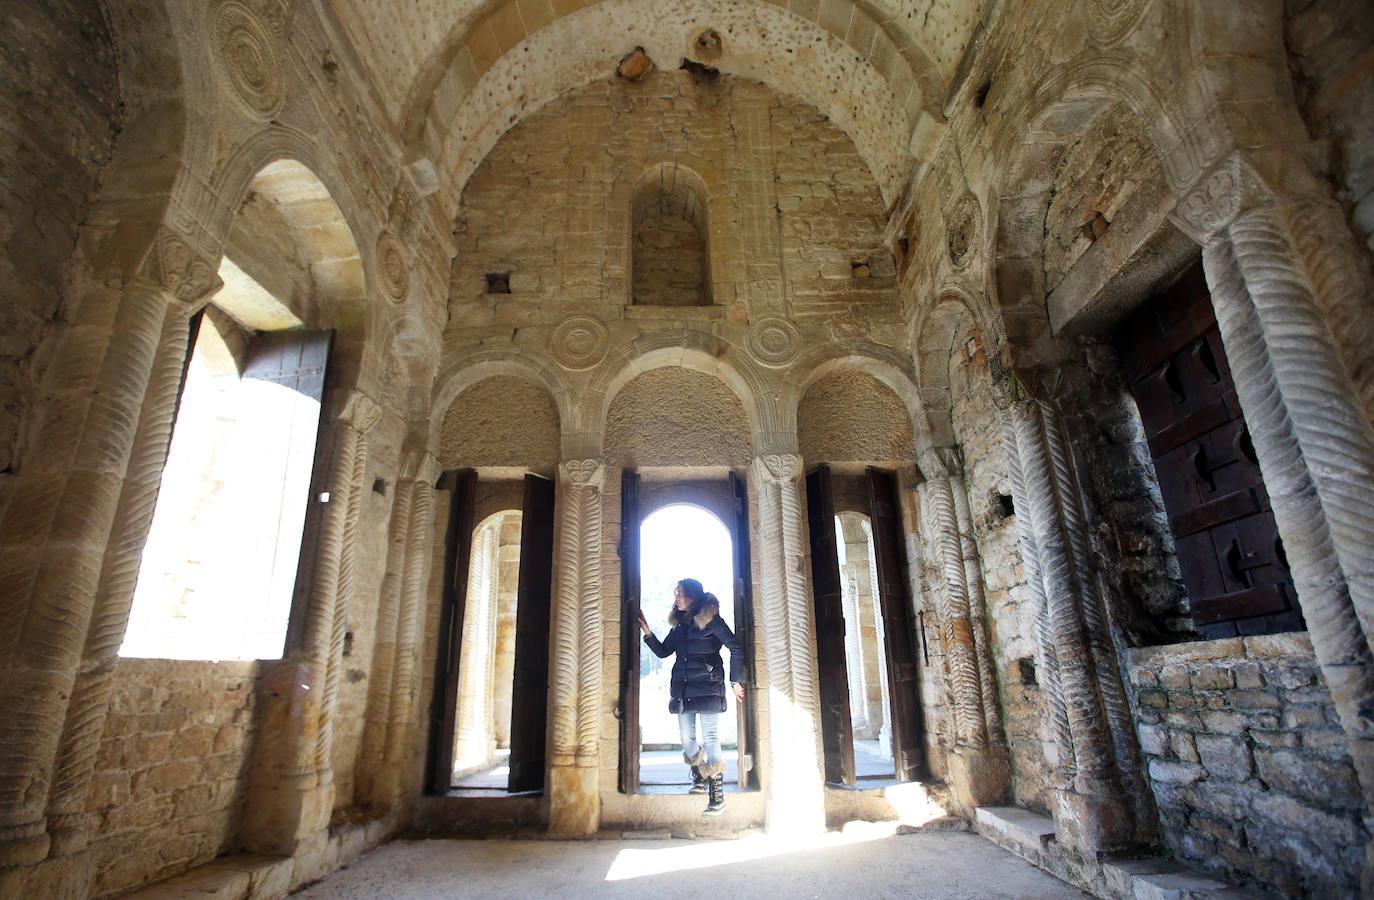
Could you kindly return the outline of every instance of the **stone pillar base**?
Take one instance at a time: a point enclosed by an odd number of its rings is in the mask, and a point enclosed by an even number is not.
[[[0,838],[0,866],[23,866],[32,865],[45,859],[49,854],[51,838],[45,828],[45,822],[41,820],[30,825],[19,826],[13,829],[8,829],[9,833]]]
[[[991,748],[979,749],[964,747],[958,747],[947,756],[947,774],[952,796],[961,814],[972,817],[977,807],[1005,804],[1010,793],[1010,765],[1005,751]]]
[[[91,893],[95,872],[90,852],[79,852],[68,856],[47,859],[37,864],[14,867],[0,867],[0,897],[29,898],[48,898],[52,900],[85,900]]]
[[[550,768],[548,785],[549,807],[549,819],[548,830],[550,834],[569,836],[594,835],[600,828],[600,800],[597,768],[561,765],[555,765]]]
[[[1073,790],[1060,789],[1055,791],[1056,797],[1055,824],[1057,834],[1061,840],[1087,857],[1095,857],[1102,852],[1122,848],[1133,842],[1133,818],[1123,797],[1098,793],[1083,793]]]

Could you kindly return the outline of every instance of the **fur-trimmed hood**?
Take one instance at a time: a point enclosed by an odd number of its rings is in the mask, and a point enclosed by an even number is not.
[[[712,595],[693,602],[689,610],[679,610],[674,608],[670,615],[670,623],[675,625],[687,622],[689,618],[694,622],[699,629],[704,629],[719,615],[719,603]]]

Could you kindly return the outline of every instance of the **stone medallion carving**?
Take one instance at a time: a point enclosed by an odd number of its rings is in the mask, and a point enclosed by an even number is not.
[[[604,324],[594,317],[578,315],[567,318],[556,327],[550,339],[550,350],[557,361],[566,368],[574,370],[585,370],[596,366],[605,358],[609,344],[608,332]]]
[[[777,367],[785,366],[793,361],[801,350],[801,337],[796,327],[786,319],[774,316],[757,319],[749,329],[747,342],[750,353],[757,361],[766,366]]]
[[[981,236],[980,209],[977,199],[970,193],[964,193],[952,206],[946,216],[947,228],[947,248],[950,261],[957,268],[964,268],[971,256],[971,251],[977,247]]]
[[[383,232],[378,239],[376,250],[376,257],[384,288],[393,301],[401,302],[405,297],[409,287],[409,269],[404,246],[395,236],[387,232]]]
[[[218,71],[246,112],[259,119],[267,120],[280,112],[285,102],[286,91],[282,60],[283,54],[273,30],[259,18],[249,6],[239,0],[223,0],[213,13],[212,55]]]
[[[1088,26],[1093,42],[1101,47],[1110,46],[1119,42],[1134,28],[1147,4],[1147,0],[1086,0]]]

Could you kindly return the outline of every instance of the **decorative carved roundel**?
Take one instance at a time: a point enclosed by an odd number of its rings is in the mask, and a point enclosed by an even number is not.
[[[577,370],[589,369],[599,364],[605,357],[609,344],[608,331],[602,322],[592,317],[579,315],[567,318],[556,327],[550,339],[550,349],[557,361],[568,369]]]
[[[947,247],[950,260],[957,268],[961,268],[968,262],[970,251],[977,246],[980,236],[980,209],[976,198],[971,193],[966,193],[956,201],[947,216]]]
[[[265,120],[279,113],[284,105],[286,92],[280,51],[276,37],[248,6],[238,0],[226,0],[218,6],[213,18],[212,54],[222,77],[250,115]]]
[[[1146,4],[1146,0],[1088,0],[1087,7],[1089,32],[1094,42],[1101,47],[1110,46],[1122,40],[1134,28]]]
[[[384,232],[379,237],[376,250],[376,257],[383,284],[389,296],[396,302],[403,301],[409,289],[409,272],[404,246],[394,235]]]
[[[748,333],[748,347],[755,359],[764,365],[776,367],[785,366],[795,359],[801,349],[801,340],[799,332],[791,322],[779,317],[765,317],[754,322]]]

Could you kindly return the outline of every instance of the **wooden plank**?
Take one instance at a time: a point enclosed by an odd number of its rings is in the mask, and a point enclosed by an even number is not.
[[[445,564],[440,623],[440,644],[436,659],[435,689],[431,709],[431,725],[427,787],[429,793],[443,795],[451,786],[456,723],[461,647],[474,520],[477,479],[475,469],[445,472],[438,487],[451,491],[450,513],[445,536]]]
[[[847,677],[841,575],[839,566],[834,507],[829,465],[822,465],[807,475],[807,510],[809,527],[821,711],[821,719],[826,781],[852,786],[855,781],[854,747]]]
[[[731,470],[729,477],[733,517],[734,620],[736,637],[743,651],[745,677],[747,681],[744,700],[737,702],[738,784],[741,788],[749,788],[755,781],[752,763],[755,741],[752,702],[753,668],[753,617],[749,509],[746,480]]]
[[[508,791],[512,792],[543,791],[545,773],[549,651],[554,534],[555,488],[553,481],[532,475],[525,475],[516,618],[514,677],[512,695]]]
[[[618,787],[622,793],[636,793],[639,789],[640,734],[639,683],[642,632],[639,627],[640,605],[640,535],[639,474],[626,468],[622,473],[621,498],[621,531],[619,549],[621,564],[621,674],[618,710],[619,722],[619,752]]]
[[[898,781],[916,780],[924,770],[923,724],[921,719],[916,644],[896,477],[892,472],[870,468],[867,472],[872,529],[881,613],[883,617],[891,720],[892,749]]]

